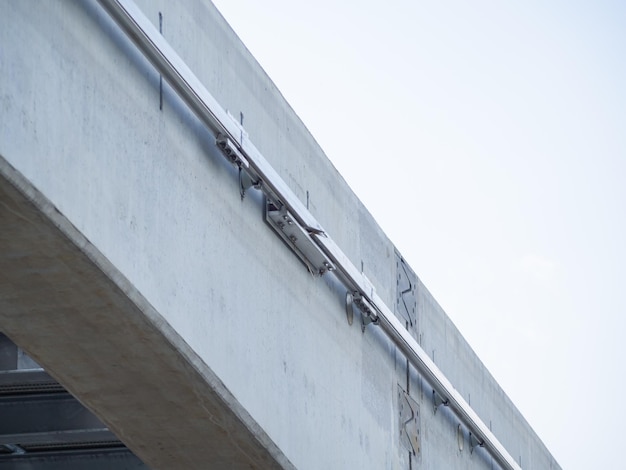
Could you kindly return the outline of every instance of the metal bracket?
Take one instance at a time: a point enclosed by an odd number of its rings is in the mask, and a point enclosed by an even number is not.
[[[472,432],[469,433],[470,453],[474,453],[473,452],[476,446],[482,447],[485,445],[483,441],[478,439]]]
[[[369,301],[359,292],[355,290],[352,294],[354,304],[358,307],[361,312],[361,322],[362,332],[364,332],[367,325],[371,323],[375,325],[379,325],[379,319],[377,313],[375,309]]]
[[[256,189],[261,189],[261,182],[260,178],[254,179],[250,172],[250,166],[248,161],[240,150],[240,146],[243,145],[244,138],[248,136],[247,132],[243,129],[243,115],[241,112],[241,122],[238,122],[230,112],[226,111],[227,115],[235,125],[239,131],[240,135],[240,139],[239,143],[234,142],[227,136],[223,134],[218,134],[216,140],[216,144],[222,151],[228,160],[239,168],[239,188],[241,199],[244,199],[246,190],[253,186]]]
[[[330,261],[311,237],[311,229],[301,226],[296,219],[284,206],[280,208],[267,197],[266,204],[266,221],[298,256],[313,275],[322,275],[327,272],[331,272],[335,270],[334,264]]]
[[[260,180],[254,181],[247,171],[245,171],[240,165],[239,170],[239,185],[240,195],[242,200],[244,199],[246,190],[252,187],[258,190],[262,189],[262,181]]]
[[[414,400],[398,385],[399,420],[400,432],[400,439],[405,448],[414,455],[417,455],[420,451],[421,446],[420,433],[419,404]]]
[[[361,317],[361,328],[363,333],[364,333],[367,326],[368,325],[371,323],[378,324],[368,315],[362,314]]]
[[[449,402],[449,400],[448,399],[444,399],[439,393],[434,390],[433,391],[433,396],[434,414],[436,414],[438,407],[442,405],[444,406],[448,406]]]
[[[409,323],[409,327],[414,331],[417,323],[417,317],[416,313],[417,305],[416,291],[417,281],[417,277],[410,267],[406,263],[400,254],[396,252],[396,304],[396,315]]]
[[[240,151],[237,146],[229,137],[222,134],[218,134],[216,141],[217,146],[221,149],[223,153],[230,162],[240,167],[245,169],[249,168],[249,162]]]

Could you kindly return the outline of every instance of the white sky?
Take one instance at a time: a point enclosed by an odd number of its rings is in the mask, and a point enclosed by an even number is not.
[[[623,182],[626,171],[626,2],[604,0],[496,1],[359,1],[215,0],[217,6],[274,81],[333,162],[530,423],[564,469],[617,468],[623,466],[622,431],[626,425],[625,386],[626,272],[626,192]]]

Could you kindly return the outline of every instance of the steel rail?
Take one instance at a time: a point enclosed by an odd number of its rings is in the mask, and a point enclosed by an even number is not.
[[[371,309],[367,314],[380,326],[416,369],[420,372],[480,443],[505,470],[521,470],[521,468],[481,419],[403,326],[384,302],[374,291],[369,282],[331,238],[327,236],[318,222],[243,132],[241,128],[219,104],[132,0],[97,0],[101,5],[195,114],[217,137],[226,135],[245,159],[245,166],[239,161],[239,165],[272,201],[287,208],[291,214],[308,233],[312,242],[316,244],[334,264],[336,268],[333,272],[349,291],[367,300]]]

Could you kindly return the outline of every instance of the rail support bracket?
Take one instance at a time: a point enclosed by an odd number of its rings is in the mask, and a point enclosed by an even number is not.
[[[478,439],[472,432],[469,433],[470,453],[474,453],[473,452],[476,447],[481,447],[485,446],[483,441]]]
[[[433,400],[434,414],[436,414],[437,410],[441,405],[446,406],[448,406],[449,402],[448,399],[444,399],[439,393],[434,390],[433,391]]]

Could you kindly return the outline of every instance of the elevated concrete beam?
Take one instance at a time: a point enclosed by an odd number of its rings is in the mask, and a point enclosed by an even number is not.
[[[0,329],[25,350],[89,408],[138,456],[153,468],[201,468],[295,468],[209,368],[172,329],[162,317],[133,286],[50,202],[0,155]]]

